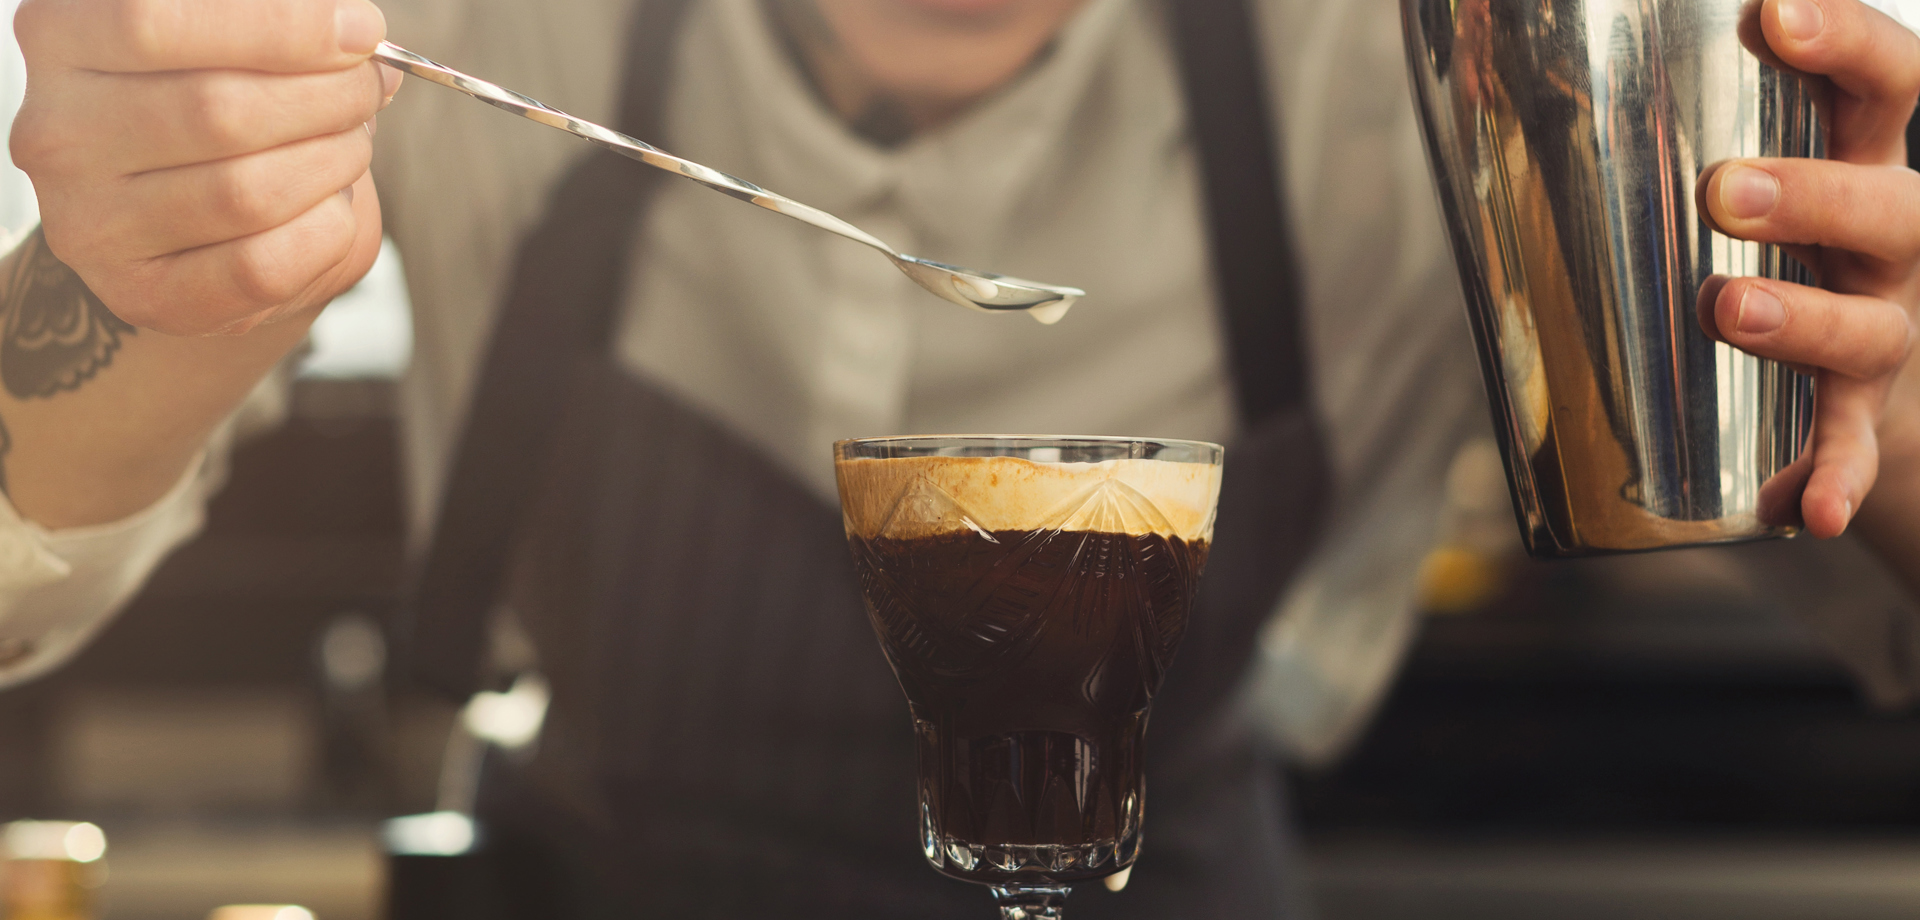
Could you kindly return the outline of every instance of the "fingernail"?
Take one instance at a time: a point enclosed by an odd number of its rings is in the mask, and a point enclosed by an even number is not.
[[[1718,342],[1726,342],[1724,334],[1719,330],[1715,306],[1720,295],[1730,280],[1727,276],[1718,274],[1707,277],[1697,296],[1696,310],[1702,330],[1711,339]]]
[[[1777,0],[1776,13],[1779,24],[1788,37],[1801,41],[1812,39],[1820,33],[1824,25],[1824,14],[1819,4],[1811,0]]]
[[[385,25],[383,16],[377,8],[364,0],[338,0],[336,7],[336,38],[339,48],[345,53],[358,55],[371,53],[384,37]]]
[[[1727,167],[1720,180],[1720,195],[1723,207],[1735,219],[1751,219],[1767,216],[1774,208],[1780,196],[1779,182],[1773,175],[1763,170],[1737,165]]]
[[[1749,288],[1742,298],[1735,326],[1739,332],[1749,334],[1765,334],[1776,330],[1784,324],[1785,312],[1783,303],[1775,296],[1756,286]]]
[[[383,64],[375,64],[380,77],[382,86],[383,107],[391,103],[403,81],[403,75],[398,71]]]
[[[350,205],[354,199],[354,189],[352,185],[341,189],[339,193]]]

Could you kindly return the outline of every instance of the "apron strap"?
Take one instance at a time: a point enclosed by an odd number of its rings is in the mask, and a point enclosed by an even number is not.
[[[403,606],[400,649],[413,679],[462,701],[482,686],[487,629],[576,358],[605,349],[633,235],[662,174],[605,151],[588,157],[567,176],[545,217],[523,244],[454,459],[428,553]],[[1212,258],[1241,418],[1248,428],[1307,403],[1308,379],[1294,251],[1287,227],[1268,94],[1249,0],[1172,0],[1168,5],[1191,129],[1200,154]],[[621,131],[640,138],[659,138],[669,62],[687,0],[643,1],[628,48]]]
[[[1170,0],[1172,36],[1182,77],[1188,118],[1201,162],[1210,249],[1241,421],[1247,431],[1281,412],[1307,403],[1309,397],[1308,350],[1302,333],[1300,279],[1294,242],[1287,223],[1289,209],[1278,172],[1279,148],[1251,0]]]
[[[481,686],[487,628],[527,502],[558,420],[575,359],[607,342],[624,275],[622,269],[641,215],[666,174],[605,150],[587,156],[564,178],[544,218],[523,241],[449,473],[428,552],[407,593],[401,615],[399,648],[413,680],[463,701]],[[650,140],[662,136],[664,100],[678,27],[688,0],[641,0],[628,42],[619,131]]]

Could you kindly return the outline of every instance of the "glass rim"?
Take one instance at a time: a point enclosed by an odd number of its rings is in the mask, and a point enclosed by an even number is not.
[[[1189,454],[1197,459],[1183,462],[1219,463],[1225,452],[1225,447],[1214,442],[1167,438],[1091,435],[970,434],[936,434],[932,435],[900,435],[844,439],[833,443],[836,460],[858,451],[894,448],[909,450],[920,448],[931,450],[979,448],[1005,448],[1010,450],[1051,448],[1100,450],[1129,448]]]
[[[971,434],[931,434],[927,435],[895,435],[842,439],[834,442],[835,446],[855,444],[868,444],[898,441],[1000,441],[1023,442],[1083,442],[1093,444],[1142,443],[1224,450],[1224,446],[1214,442],[1173,438],[1094,435]]]

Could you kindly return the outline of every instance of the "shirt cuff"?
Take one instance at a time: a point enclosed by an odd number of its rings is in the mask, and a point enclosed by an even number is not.
[[[22,517],[6,497],[0,494],[0,687],[21,683],[44,674],[69,660],[123,608],[162,560],[174,548],[197,533],[204,520],[204,502],[211,479],[207,452],[201,453],[167,494],[145,509],[117,522],[51,531]]]

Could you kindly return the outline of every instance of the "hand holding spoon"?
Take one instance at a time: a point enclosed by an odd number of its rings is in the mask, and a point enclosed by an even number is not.
[[[495,84],[480,80],[383,41],[373,54],[374,59],[409,74],[455,89],[483,102],[580,137],[635,160],[688,178],[721,192],[872,247],[887,256],[906,275],[928,291],[955,304],[987,312],[1024,311],[1043,324],[1056,323],[1085,292],[1075,288],[1050,285],[935,262],[900,253],[881,240],[824,211],[768,191],[752,183],[662,151],[639,140],[573,116]]]

